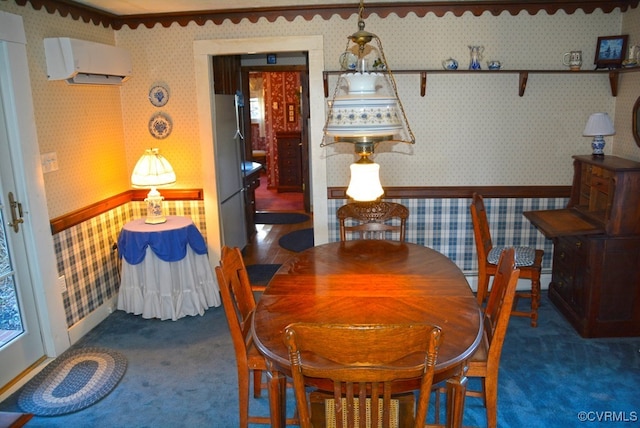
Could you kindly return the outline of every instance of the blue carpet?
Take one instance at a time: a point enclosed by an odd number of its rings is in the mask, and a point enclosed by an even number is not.
[[[300,252],[305,250],[314,246],[314,233],[313,228],[308,228],[294,231],[287,234],[283,236],[279,239],[279,245],[283,248],[292,251],[296,252]]]
[[[247,271],[251,284],[258,285],[267,285],[270,280],[276,272],[281,266],[281,264],[255,264],[253,265],[247,265],[246,267]]]
[[[43,427],[210,427],[236,428],[238,424],[237,378],[234,353],[222,307],[208,309],[203,316],[186,317],[174,322],[145,319],[117,310],[73,347],[101,346],[121,352],[128,360],[127,372],[116,389],[97,403],[78,412],[52,417],[34,417],[27,425],[32,428]],[[538,328],[530,328],[528,318],[512,317],[503,350],[500,373],[498,421],[500,427],[594,427],[599,426],[638,427],[637,421],[598,423],[595,418],[604,418],[605,412],[615,412],[615,418],[638,416],[640,409],[640,338],[582,339],[548,300],[545,292],[542,303]],[[484,410],[480,399],[466,398],[465,426],[486,426]],[[250,399],[251,412],[268,415],[268,400],[266,392],[261,399]],[[17,402],[18,392],[0,404],[0,411],[20,411]],[[592,423],[579,421],[579,412],[587,412]],[[293,413],[293,399],[290,395],[288,402],[288,413]]]

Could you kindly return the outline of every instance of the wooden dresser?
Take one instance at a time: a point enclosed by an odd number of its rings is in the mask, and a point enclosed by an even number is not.
[[[278,181],[277,188],[278,192],[303,192],[302,166],[301,145],[301,135],[298,130],[297,132],[287,132],[277,133],[276,137],[277,141],[278,161]]]
[[[547,237],[554,240],[552,281],[549,286],[549,297],[582,337],[601,337],[640,336],[640,163],[613,156],[574,156],[574,175],[570,200],[566,209],[524,212],[525,216]]]

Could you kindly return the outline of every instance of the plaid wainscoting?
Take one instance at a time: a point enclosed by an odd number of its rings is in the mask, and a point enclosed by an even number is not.
[[[410,214],[407,224],[406,241],[435,249],[451,259],[467,274],[477,274],[477,257],[469,206],[470,199],[460,198],[458,199],[389,199],[388,201],[403,204],[409,208]],[[550,272],[552,259],[552,241],[547,239],[522,215],[523,211],[528,211],[565,208],[568,202],[568,198],[486,198],[484,202],[487,210],[494,245],[514,245],[529,246],[544,249],[543,269]],[[346,203],[345,199],[330,199],[328,204],[329,216],[329,241],[339,241],[339,227],[336,215],[337,208]]]
[[[114,247],[121,229],[127,222],[146,215],[146,204],[142,202],[130,202],[56,234],[53,237],[59,276],[65,275],[67,289],[63,294],[63,298],[68,328],[72,326],[118,293],[120,282],[120,261],[117,251]],[[191,217],[206,239],[206,233],[203,201],[165,201],[165,213],[169,215],[179,215]]]

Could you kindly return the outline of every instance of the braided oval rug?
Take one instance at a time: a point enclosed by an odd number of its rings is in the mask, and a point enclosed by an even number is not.
[[[110,393],[116,386],[126,371],[127,360],[121,353],[108,349],[93,347],[68,349],[43,369],[23,387],[18,400],[18,404],[23,411],[32,413],[38,416],[55,416],[78,411],[93,404]]]

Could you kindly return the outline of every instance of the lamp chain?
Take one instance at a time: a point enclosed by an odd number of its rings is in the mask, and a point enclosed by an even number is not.
[[[397,86],[394,75],[388,65],[381,41],[376,34],[366,33],[369,42],[372,38],[376,40],[379,52],[386,71],[386,77],[392,88],[406,128],[409,135],[409,141],[398,140],[400,142],[415,144],[415,138],[408,121],[405,110],[398,94]],[[363,18],[364,10],[364,0],[360,0],[358,16],[359,33],[364,33],[364,22]],[[336,84],[332,98],[330,112],[334,105],[340,86],[340,81],[343,77],[340,75]],[[363,41],[363,37],[358,39],[360,55],[362,55],[367,40]],[[344,52],[348,52],[350,41],[356,41],[354,36],[348,36]],[[335,141],[331,142],[325,142],[326,134],[322,138],[321,148],[335,143]],[[326,132],[330,118],[330,114],[327,114],[324,129]],[[398,141],[396,140],[389,140],[392,141]]]
[[[330,113],[332,109],[340,87],[340,81],[343,79],[342,74],[340,74],[336,83],[333,94],[331,102]],[[335,143],[333,142],[325,142],[326,135],[323,135],[323,138],[320,147],[324,147],[330,145]],[[326,130],[328,126],[330,118],[330,114],[326,114],[325,124],[323,130]],[[349,46],[350,38],[348,36],[344,52],[348,52]]]
[[[395,79],[393,74],[391,70],[388,66],[388,63],[385,56],[381,41],[377,35],[374,35],[374,39],[376,40],[383,64],[386,66],[387,75],[392,87],[403,117],[409,136],[411,144],[415,144],[415,137],[408,122],[404,108],[399,96]]]

